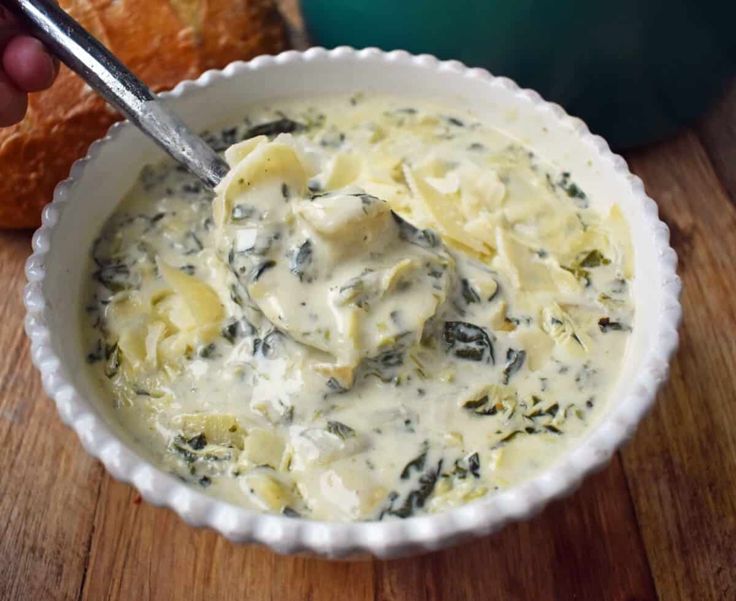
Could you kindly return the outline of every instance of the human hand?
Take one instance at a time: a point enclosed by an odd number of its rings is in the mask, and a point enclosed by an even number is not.
[[[53,82],[58,72],[58,62],[47,52],[42,43],[35,38],[25,33],[16,20],[8,11],[0,6],[0,127],[12,125],[22,120],[27,110],[28,98],[27,94],[48,88]]]

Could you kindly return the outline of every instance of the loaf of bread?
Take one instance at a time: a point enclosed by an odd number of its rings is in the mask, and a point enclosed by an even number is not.
[[[60,5],[117,55],[131,70],[154,90],[169,89],[182,79],[195,78],[206,69],[222,67],[235,59],[248,59],[258,54],[279,52],[286,46],[285,26],[272,0],[61,0]],[[90,143],[101,136],[121,116],[111,109],[82,81],[63,66],[51,90],[31,95],[26,119],[15,126],[0,130],[0,228],[36,227],[40,222],[41,209],[51,199],[55,185],[67,176],[72,162],[84,155]]]

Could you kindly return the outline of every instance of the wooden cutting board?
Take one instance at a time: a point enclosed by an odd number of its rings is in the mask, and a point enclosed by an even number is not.
[[[534,519],[510,526],[498,534],[452,549],[406,560],[334,563],[313,559],[278,556],[263,548],[236,546],[212,532],[190,528],[171,512],[142,503],[136,491],[111,479],[99,463],[86,455],[75,435],[61,423],[30,362],[28,343],[22,331],[23,264],[30,251],[30,233],[0,233],[0,510],[0,600],[156,600],[216,601],[239,600],[315,601],[508,599],[553,600],[736,600],[736,87],[703,122],[662,143],[627,154],[631,167],[642,179],[671,229],[674,247],[680,255],[684,311],[680,348],[656,406],[626,448],[603,471],[587,479],[575,495],[553,503]]]

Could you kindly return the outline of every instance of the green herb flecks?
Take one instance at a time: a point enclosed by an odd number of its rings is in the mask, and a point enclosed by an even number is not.
[[[588,199],[586,194],[575,182],[571,180],[571,174],[568,172],[563,172],[555,184],[567,194],[567,196],[576,201],[576,204],[582,208],[587,208],[588,204]]]
[[[610,259],[606,258],[599,250],[595,249],[584,254],[582,258],[577,263],[580,267],[587,268],[593,268],[610,264]]]
[[[311,240],[307,239],[293,251],[292,250],[289,266],[290,271],[299,278],[300,282],[309,281],[311,280],[307,274],[308,271],[313,261],[313,246]]]
[[[630,331],[631,327],[627,325],[620,322],[614,321],[607,317],[603,317],[598,320],[598,324],[599,328],[602,333],[606,333],[610,331]]]
[[[279,332],[273,329],[262,338],[255,338],[253,341],[253,355],[260,354],[266,358],[272,358],[275,353],[275,348],[278,343],[279,337]]]
[[[337,394],[346,392],[348,390],[340,382],[337,378],[333,377],[329,377],[326,383],[329,390],[333,393]]]
[[[503,408],[503,405],[499,403],[489,403],[489,397],[487,394],[476,399],[467,401],[463,405],[464,408],[471,410],[476,414],[489,416],[496,415],[499,410]]]
[[[591,285],[590,272],[583,268],[578,265],[566,266],[562,265],[561,268],[571,273],[583,286],[588,287]]]
[[[239,333],[239,322],[235,321],[224,326],[221,332],[222,337],[226,339],[232,345],[238,337]]]
[[[478,453],[475,452],[465,457],[456,460],[452,470],[449,475],[462,480],[466,479],[469,475],[477,479],[480,478],[480,458]]]
[[[251,276],[251,281],[255,282],[259,280],[262,275],[267,271],[272,268],[276,266],[276,261],[270,259],[262,262],[252,271]]]
[[[395,212],[391,211],[392,216],[399,228],[399,234],[400,238],[412,244],[425,248],[436,248],[440,243],[440,238],[433,230],[427,229],[419,229],[414,226],[405,220]]]
[[[250,128],[244,133],[244,140],[261,135],[265,135],[269,137],[274,137],[282,133],[290,133],[301,132],[307,128],[304,124],[294,121],[285,117],[272,121],[263,123]]]
[[[201,450],[205,448],[207,444],[207,439],[205,433],[200,433],[200,434],[187,440],[187,445],[192,449],[197,450]]]
[[[119,370],[121,362],[121,352],[116,342],[111,346],[107,347],[105,353],[106,363],[104,373],[108,378],[112,378],[116,376]]]
[[[506,356],[506,363],[503,369],[503,379],[502,377],[503,384],[507,384],[512,376],[520,370],[524,363],[526,356],[526,352],[523,350],[519,350],[508,348]]]
[[[206,359],[210,359],[215,357],[217,348],[216,344],[213,342],[201,347],[198,352],[199,357]]]
[[[479,455],[476,451],[467,457],[469,473],[476,479],[480,478],[480,460]]]
[[[484,361],[495,364],[495,359],[493,345],[489,334],[485,329],[470,323],[458,321],[448,321],[444,323],[443,338],[448,350],[458,358],[480,362]]]
[[[356,433],[354,429],[341,422],[332,420],[327,422],[327,431],[337,436],[343,440],[345,440],[356,436]]]
[[[422,452],[416,457],[407,463],[400,474],[400,478],[403,480],[409,479],[413,471],[423,471],[427,457],[428,449],[428,443],[425,441]]]
[[[408,493],[403,502],[397,507],[393,506],[400,496],[395,491],[388,496],[389,506],[381,512],[379,519],[382,519],[386,514],[391,515],[401,518],[407,518],[414,514],[417,509],[423,508],[427,501],[434,491],[438,479],[442,469],[443,460],[440,460],[435,468],[427,471],[420,476],[417,487]]]
[[[100,268],[92,274],[92,277],[110,291],[116,293],[130,288],[131,284],[130,279],[131,275],[130,268],[125,264],[121,262],[110,262],[100,266]]]
[[[92,351],[91,351],[86,355],[86,359],[87,363],[92,364],[101,361],[105,355],[102,340],[98,339]]]
[[[463,298],[467,304],[479,303],[481,299],[479,294],[466,278],[461,278],[461,291]]]
[[[236,284],[232,284],[230,288],[230,296],[231,300],[239,306],[243,307],[243,300],[238,291]]]

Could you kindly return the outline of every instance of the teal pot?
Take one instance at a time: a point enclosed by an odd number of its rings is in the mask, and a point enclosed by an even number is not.
[[[643,144],[668,135],[700,114],[736,71],[736,34],[732,33],[736,17],[736,3],[731,1],[643,0],[620,0],[616,2],[580,2],[547,0],[302,0],[303,15],[313,43],[328,47],[347,45],[357,47],[376,46],[387,50],[399,48],[418,53],[427,52],[444,59],[457,59],[471,66],[483,66],[496,75],[505,75],[563,105],[569,112],[584,119],[594,132],[601,134],[619,149]]]

